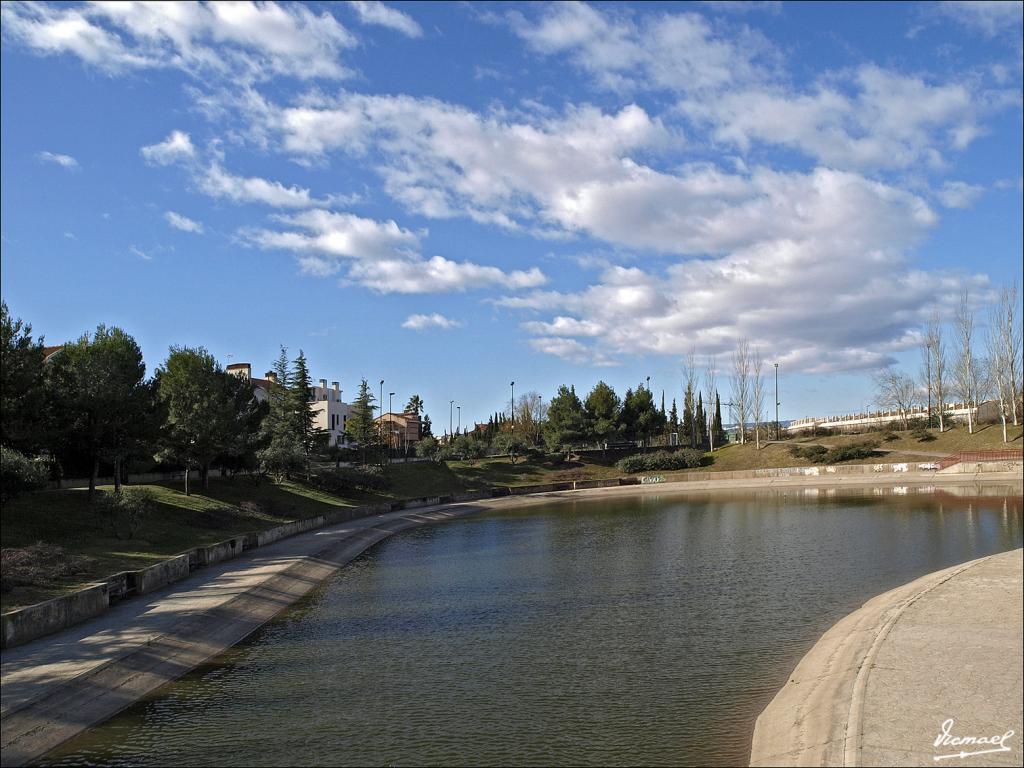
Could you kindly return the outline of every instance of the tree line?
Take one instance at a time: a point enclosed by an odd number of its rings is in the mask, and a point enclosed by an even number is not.
[[[31,325],[13,317],[4,301],[0,310],[0,436],[6,481],[9,468],[19,467],[47,478],[88,474],[90,499],[94,494],[101,464],[112,467],[116,491],[130,468],[151,468],[154,462],[185,469],[185,491],[189,492],[189,471],[197,469],[203,486],[207,488],[211,469],[256,472],[282,477],[295,473],[309,473],[313,459],[323,457],[340,458],[339,447],[327,445],[327,433],[316,426],[309,369],[302,349],[292,360],[283,346],[274,365],[276,380],[270,384],[265,402],[258,399],[252,380],[227,373],[204,347],[172,346],[166,358],[148,378],[141,350],[134,338],[122,329],[103,325],[58,348],[47,359],[42,338],[33,338]],[[348,421],[348,439],[357,442],[365,463],[383,444],[374,415],[375,398],[363,378]],[[423,401],[414,394],[408,406],[422,413]]]

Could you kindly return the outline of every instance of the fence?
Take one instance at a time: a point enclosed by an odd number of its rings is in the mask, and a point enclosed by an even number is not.
[[[1024,460],[1024,454],[1022,450],[1008,449],[1006,450],[966,451],[958,452],[944,458],[937,462],[939,471],[960,463],[1004,461],[1017,461]]]

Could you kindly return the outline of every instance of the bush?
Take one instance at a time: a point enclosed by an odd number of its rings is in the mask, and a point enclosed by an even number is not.
[[[49,478],[48,461],[40,457],[29,457],[12,448],[2,447],[0,451],[0,499],[4,502],[14,498],[20,494],[45,488]]]
[[[151,490],[143,487],[133,488],[128,487],[118,491],[105,493],[97,499],[98,511],[107,521],[113,535],[120,539],[132,539],[151,512],[155,503],[155,496]]]
[[[624,458],[615,463],[619,470],[629,474],[648,471],[666,471],[693,468],[701,466],[704,452],[694,449],[681,449],[673,452],[662,451],[646,454],[635,454]]]
[[[843,446],[838,446],[831,449],[821,445],[795,446],[790,449],[790,454],[797,458],[802,458],[817,464],[829,464],[874,457],[876,453],[876,443],[869,441]]]
[[[924,428],[918,428],[913,431],[912,436],[919,442],[930,442],[936,440],[936,436]]]
[[[356,491],[378,491],[386,489],[388,485],[388,478],[380,467],[345,467],[315,470],[307,477],[307,485],[323,492],[339,495]]]
[[[880,439],[885,442],[891,442],[895,441],[899,439],[899,435],[890,429],[882,432],[880,436]]]
[[[38,542],[25,548],[4,548],[0,554],[0,591],[7,593],[17,586],[50,586],[55,582],[75,576],[86,571],[92,562],[92,558],[81,555],[69,555],[59,546]]]

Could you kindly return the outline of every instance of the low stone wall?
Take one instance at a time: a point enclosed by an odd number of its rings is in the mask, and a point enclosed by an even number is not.
[[[130,583],[132,584],[134,593],[140,595],[155,591],[169,584],[187,577],[190,573],[191,553],[186,553],[163,561],[152,566],[139,570],[130,573]]]
[[[942,474],[959,474],[968,473],[972,474],[998,472],[1010,472],[1015,471],[1020,473],[1024,473],[1024,462],[1020,461],[993,461],[989,462],[962,462],[940,470]]]
[[[3,614],[2,619],[2,636],[4,648],[24,643],[41,636],[55,632],[100,614],[109,608],[109,598],[105,583],[93,585],[69,594]]]

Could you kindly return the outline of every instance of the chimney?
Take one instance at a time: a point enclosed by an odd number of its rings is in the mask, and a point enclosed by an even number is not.
[[[275,371],[267,371],[265,374],[265,378],[272,383],[277,383],[277,377]]]
[[[327,380],[323,378],[319,380],[319,384],[320,388],[325,389],[327,388]]]
[[[340,383],[337,381],[332,381],[331,385],[333,389],[336,393],[340,392]]]

